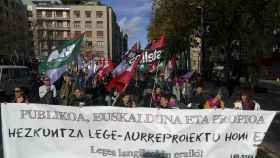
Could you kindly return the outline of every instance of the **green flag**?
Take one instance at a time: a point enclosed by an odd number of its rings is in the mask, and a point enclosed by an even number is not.
[[[80,51],[80,47],[82,40],[83,42],[83,37],[82,35],[79,39],[73,40],[65,41],[62,46],[57,49],[53,50],[49,56],[44,60],[40,63],[39,68],[39,73],[46,72],[47,70],[60,68],[61,67],[72,62],[76,56]]]

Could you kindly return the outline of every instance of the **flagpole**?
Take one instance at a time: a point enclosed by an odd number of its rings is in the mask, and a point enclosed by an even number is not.
[[[152,101],[153,97],[156,84],[158,80],[157,77],[158,79],[158,72],[159,68],[158,65],[160,61],[158,61],[157,64],[157,68],[156,72],[155,81],[153,85],[152,94],[150,101],[150,105],[149,105],[151,109]]]

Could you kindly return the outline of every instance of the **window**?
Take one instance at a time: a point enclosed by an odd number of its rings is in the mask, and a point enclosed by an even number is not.
[[[66,39],[70,38],[70,32],[68,31],[64,31],[64,38]]]
[[[80,21],[74,21],[74,28],[80,28],[81,26],[80,25]]]
[[[86,37],[91,39],[92,37],[92,31],[86,31]]]
[[[85,17],[87,18],[91,18],[91,11],[85,11]]]
[[[70,22],[64,21],[63,23],[63,27],[70,27]]]
[[[104,32],[102,31],[97,31],[97,37],[99,38],[103,38],[104,34]]]
[[[50,21],[47,22],[47,27],[49,28],[53,26],[53,23]]]
[[[66,18],[70,18],[70,12],[66,12]]]
[[[46,11],[46,17],[50,17],[48,18],[52,17],[52,11]]]
[[[92,48],[92,41],[86,41],[86,47],[88,48]]]
[[[90,21],[86,21],[85,24],[85,28],[90,29],[92,28],[92,22]]]
[[[63,39],[63,31],[58,31],[57,33],[57,37],[59,40]]]
[[[103,21],[97,21],[96,24],[96,28],[103,28]]]
[[[75,31],[74,36],[77,37],[81,35],[81,31]]]
[[[80,11],[76,10],[73,12],[75,18],[80,18]]]
[[[28,17],[33,17],[32,11],[28,11],[27,14]],[[1,13],[1,12],[0,11],[0,13]]]
[[[37,22],[38,27],[44,27],[43,23],[44,22],[40,20],[40,21]]]
[[[55,14],[56,12],[56,17],[63,17],[63,11],[56,11]]]
[[[102,18],[103,16],[103,12],[101,11],[96,11],[96,17],[98,18]]]
[[[63,22],[62,21],[58,21],[56,24],[56,27],[61,28],[63,27]]]
[[[37,11],[37,16],[38,18],[42,17],[42,11],[37,10],[39,11]]]
[[[96,43],[96,47],[103,47],[104,45],[104,41],[97,41]]]
[[[104,52],[102,51],[96,51],[96,56],[102,58],[104,56]]]
[[[8,4],[8,0],[4,0],[4,3],[7,7],[9,3]]]

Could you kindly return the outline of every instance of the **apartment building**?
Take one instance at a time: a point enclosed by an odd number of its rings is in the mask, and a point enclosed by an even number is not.
[[[103,58],[119,61],[121,52],[128,50],[127,49],[127,35],[120,31],[120,28],[116,21],[117,21],[116,16],[112,8],[101,4],[97,1],[95,1],[81,5],[64,5],[47,1],[34,1],[32,11],[33,20],[34,50],[37,57],[47,56],[51,49],[58,46],[65,41],[80,36],[83,32],[85,35],[83,46],[83,52],[90,52],[93,56]]]
[[[28,60],[29,56],[28,37],[28,26],[26,10],[21,0],[0,0],[0,64],[25,64]]]

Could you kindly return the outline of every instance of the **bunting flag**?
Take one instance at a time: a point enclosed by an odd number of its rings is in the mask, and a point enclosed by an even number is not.
[[[96,77],[97,81],[102,80],[108,73],[112,72],[113,68],[114,70],[114,65],[111,60],[108,60],[102,68],[100,68],[98,72]]]
[[[133,76],[134,72],[135,73],[137,65],[138,65],[143,55],[142,53],[141,56],[140,56],[135,60],[131,66],[130,66],[121,74],[112,79],[111,80],[107,86],[106,87],[107,91],[111,92],[112,88],[117,88],[115,89],[119,92],[123,92],[126,88],[129,82]]]
[[[125,60],[121,62],[112,72],[112,74],[113,76],[117,76],[124,72],[129,66]]]
[[[45,73],[46,73],[52,82],[53,83],[60,78],[62,74],[66,71],[67,64],[71,64],[80,52],[80,47],[81,43],[83,40],[83,34],[79,39],[73,40],[71,40],[64,42],[62,46],[57,49],[53,50],[50,54],[48,58],[47,58],[42,62],[40,64],[38,69],[40,74]]]
[[[164,46],[165,42],[165,37],[166,36],[162,35],[158,38],[160,39],[153,40],[150,44],[148,48],[149,49],[153,49],[151,50],[162,48]]]
[[[135,42],[134,45],[129,49],[131,50],[129,50],[124,54],[122,56],[122,60],[129,60],[133,58],[138,55],[141,51],[140,52],[141,48],[140,43],[139,41]]]
[[[94,74],[95,72],[96,74],[96,63],[94,59],[92,59],[87,66],[87,71],[88,69],[86,80],[90,79]]]

